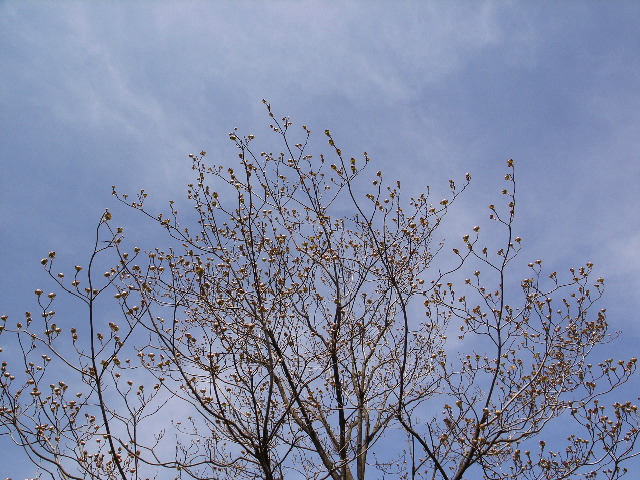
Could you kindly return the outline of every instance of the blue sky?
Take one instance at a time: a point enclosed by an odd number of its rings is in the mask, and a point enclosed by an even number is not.
[[[447,179],[473,175],[472,186],[453,212],[444,231],[454,235],[487,218],[485,206],[497,199],[506,159],[516,160],[520,198],[517,228],[525,243],[521,263],[541,257],[551,269],[560,271],[592,261],[607,281],[606,305],[613,330],[625,331],[616,348],[626,356],[638,355],[640,295],[640,3],[636,2],[357,2],[82,2],[0,2],[0,217],[1,312],[15,316],[34,307],[33,288],[50,288],[38,262],[51,249],[68,265],[84,261],[91,248],[91,233],[105,208],[113,209],[135,237],[153,241],[154,230],[117,206],[111,196],[111,184],[131,193],[144,187],[159,204],[181,197],[190,178],[188,154],[206,150],[216,163],[233,162],[235,155],[226,134],[235,126],[245,133],[259,132],[268,123],[261,100],[267,98],[278,115],[289,115],[296,124],[306,124],[319,135],[328,127],[342,150],[355,157],[366,150],[373,159],[372,171],[380,169],[403,181],[403,187],[415,194],[426,185],[446,193]],[[0,476],[27,477],[31,470],[18,460],[12,467],[0,466]]]

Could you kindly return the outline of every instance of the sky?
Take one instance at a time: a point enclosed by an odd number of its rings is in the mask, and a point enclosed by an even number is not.
[[[307,124],[321,145],[324,129],[330,129],[337,144],[351,157],[369,152],[372,170],[403,181],[403,189],[417,193],[427,185],[446,194],[448,178],[462,180],[468,171],[473,181],[452,212],[443,231],[458,240],[464,230],[486,219],[486,206],[498,199],[507,158],[516,161],[518,188],[517,232],[523,239],[522,264],[541,257],[551,270],[565,271],[591,261],[608,282],[602,305],[607,307],[612,330],[623,332],[614,349],[623,358],[640,354],[640,295],[640,2],[628,1],[519,2],[515,1],[347,2],[291,1],[187,2],[21,2],[4,0],[0,6],[0,311],[14,317],[35,306],[33,288],[52,289],[38,261],[52,249],[69,266],[86,259],[92,248],[91,235],[105,208],[111,209],[133,238],[151,244],[163,237],[133,214],[119,208],[111,194],[111,185],[132,193],[144,188],[159,206],[183,196],[191,174],[188,154],[205,150],[218,165],[236,162],[228,134],[235,126],[244,134],[263,132],[268,119],[261,101],[267,98],[278,116],[289,116],[296,125]],[[0,477],[27,478],[33,470],[14,449],[16,462],[0,466]],[[9,449],[7,439],[1,436],[0,447]]]

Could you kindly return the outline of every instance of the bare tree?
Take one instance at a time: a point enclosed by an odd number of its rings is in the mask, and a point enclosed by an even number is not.
[[[451,181],[449,198],[433,203],[428,191],[406,199],[398,183],[387,187],[379,171],[368,188],[357,181],[370,159],[347,159],[326,130],[332,158],[307,154],[308,129],[295,145],[289,119],[276,120],[267,103],[272,129],[281,141],[282,154],[256,153],[252,135],[229,134],[239,151],[239,165],[232,169],[207,165],[204,152],[191,156],[196,178],[187,191],[196,214],[179,214],[174,202],[165,216],[148,210],[143,190],[133,199],[114,190],[117,199],[166,229],[166,247],[127,253],[122,228],[112,227],[110,211],[103,215],[96,230],[95,247],[87,267],[76,266],[71,279],[54,269],[55,251],[41,262],[64,293],[78,299],[86,307],[87,321],[71,328],[69,320],[57,321],[51,305],[56,295],[36,290],[41,316],[10,324],[5,314],[1,328],[15,363],[1,362],[1,426],[51,478],[105,479],[175,478],[320,479],[346,480],[371,478],[504,479],[620,478],[625,472],[622,462],[637,455],[638,413],[635,404],[619,401],[606,409],[604,403],[635,371],[636,359],[591,363],[592,349],[609,341],[604,309],[594,312],[594,304],[602,296],[604,279],[591,280],[591,263],[567,276],[543,274],[540,260],[529,265],[532,276],[514,284],[508,268],[519,252],[521,239],[513,234],[516,183],[513,161],[508,160],[506,210],[491,206],[490,216],[503,229],[504,241],[496,254],[481,246],[478,226],[465,236],[449,269],[433,267],[434,258],[444,245],[436,240],[435,231],[471,178],[468,174],[461,188]],[[560,424],[567,440],[550,437],[544,427]]]

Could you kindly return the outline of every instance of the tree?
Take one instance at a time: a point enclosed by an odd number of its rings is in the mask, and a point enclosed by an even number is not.
[[[610,340],[604,309],[593,307],[603,294],[604,279],[592,280],[592,263],[563,275],[543,273],[540,260],[530,264],[530,277],[514,284],[509,268],[522,243],[512,230],[517,200],[514,161],[508,160],[504,209],[492,205],[489,210],[505,239],[495,255],[482,245],[478,226],[464,236],[450,268],[436,268],[434,261],[444,245],[435,240],[436,230],[470,181],[468,173],[461,188],[451,181],[449,198],[433,203],[428,192],[406,199],[398,183],[387,187],[379,171],[368,189],[357,183],[370,159],[347,159],[326,130],[332,157],[308,155],[309,128],[295,145],[289,118],[276,119],[267,103],[272,130],[280,140],[283,154],[256,153],[252,135],[229,134],[239,153],[238,168],[207,166],[204,153],[190,156],[197,180],[187,190],[196,214],[179,214],[173,201],[168,214],[155,214],[146,207],[144,189],[133,199],[113,189],[114,197],[166,229],[166,247],[127,253],[122,228],[112,226],[112,214],[107,210],[97,225],[94,250],[87,267],[75,266],[72,276],[57,272],[54,251],[40,262],[62,291],[83,303],[88,321],[72,326],[57,320],[52,304],[57,294],[35,290],[41,315],[12,323],[3,315],[2,335],[20,348],[20,365],[1,361],[2,427],[51,478],[87,479],[167,478],[232,478],[265,479],[296,478],[345,480],[370,478],[487,479],[620,478],[625,472],[623,462],[637,455],[638,410],[630,401],[603,404],[636,370],[636,360],[593,362],[593,349]],[[562,440],[546,433],[553,421],[570,434]]]

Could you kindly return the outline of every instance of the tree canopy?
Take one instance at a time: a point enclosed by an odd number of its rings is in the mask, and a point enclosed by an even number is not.
[[[620,478],[625,472],[624,461],[636,456],[639,430],[637,406],[616,393],[636,370],[636,359],[599,359],[597,346],[610,341],[605,309],[598,307],[605,281],[594,276],[592,263],[560,273],[543,269],[541,260],[530,263],[528,278],[514,278],[512,268],[523,242],[513,230],[516,208],[516,173],[513,160],[507,160],[503,201],[489,207],[499,245],[489,245],[476,225],[455,244],[451,265],[434,264],[444,245],[435,234],[472,178],[467,173],[460,184],[450,180],[447,198],[434,200],[429,191],[405,193],[399,182],[388,183],[381,171],[367,176],[372,162],[366,152],[360,160],[346,156],[326,129],[331,154],[313,155],[307,151],[311,131],[305,126],[296,134],[288,117],[277,119],[266,103],[278,153],[258,152],[254,135],[228,134],[240,157],[235,165],[213,166],[204,152],[190,156],[195,177],[186,193],[195,210],[180,214],[174,201],[164,214],[149,210],[144,189],[132,197],[113,188],[115,198],[165,230],[166,244],[147,251],[129,245],[109,210],[100,218],[89,263],[60,273],[55,251],[40,261],[61,292],[85,305],[85,319],[60,318],[52,308],[57,294],[36,290],[39,312],[16,321],[2,315],[2,342],[21,355],[2,358],[0,420],[2,427],[51,478],[92,479],[187,478],[305,479],[362,480],[366,478],[485,479],[537,479]]]

